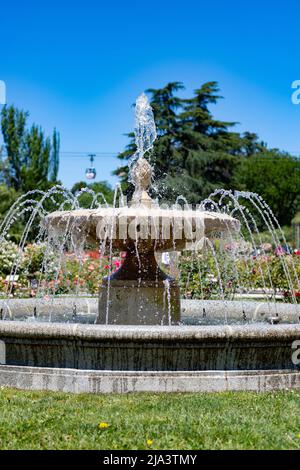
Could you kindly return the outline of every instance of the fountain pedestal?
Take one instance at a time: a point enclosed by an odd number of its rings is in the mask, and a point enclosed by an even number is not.
[[[116,273],[104,279],[99,292],[99,314],[96,323],[103,324],[159,324],[163,325],[178,324],[180,320],[180,295],[179,288],[175,280],[163,272],[157,264],[155,257],[154,251],[136,253],[134,247],[127,249],[126,257],[122,266]]]
[[[96,323],[103,324],[131,324],[139,325],[154,324],[167,325],[178,324],[180,320],[180,292],[176,281],[161,270],[157,264],[154,252],[155,241],[141,243],[130,241],[126,249],[126,256],[122,267],[115,273],[104,280],[100,288],[99,299],[99,313]],[[151,210],[153,202],[146,190],[151,185],[152,167],[144,158],[139,158],[132,169],[131,176],[136,188],[130,206],[137,209],[144,208]]]

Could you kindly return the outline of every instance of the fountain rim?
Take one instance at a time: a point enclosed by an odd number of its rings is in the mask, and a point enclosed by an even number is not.
[[[15,321],[0,320],[0,338],[14,336],[32,338],[60,338],[84,340],[112,340],[135,341],[154,340],[172,341],[176,340],[180,341],[231,340],[229,339],[248,340],[268,340],[273,341],[281,338],[294,340],[296,335],[300,336],[300,324],[258,325],[176,325],[172,326],[154,325],[91,325],[75,323],[37,323],[14,320]]]
[[[167,217],[204,219],[206,216],[208,219],[219,220],[227,220],[235,224],[238,228],[240,224],[239,220],[225,213],[205,210],[198,210],[188,209],[188,210],[176,208],[147,207],[141,205],[141,206],[107,207],[103,207],[91,209],[74,209],[63,211],[54,211],[46,215],[44,219],[49,220],[54,219],[57,217],[61,218],[68,217],[76,217],[80,218],[85,217],[87,218],[112,216],[117,218],[122,216],[135,217]]]

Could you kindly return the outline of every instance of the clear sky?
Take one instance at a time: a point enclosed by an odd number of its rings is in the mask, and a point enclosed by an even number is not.
[[[207,80],[218,80],[224,100],[212,110],[216,117],[240,122],[237,131],[247,130],[255,132],[272,147],[277,147],[300,154],[300,107],[291,103],[291,83],[300,78],[300,49],[299,45],[300,5],[295,2],[253,1],[206,1],[196,0],[110,1],[31,1],[0,2],[0,79],[6,82],[8,102],[30,111],[31,119],[51,134],[54,125],[61,133],[61,149],[60,178],[67,187],[79,180],[84,180],[84,172],[89,160],[67,152],[106,152],[112,154],[122,150],[127,141],[123,134],[133,129],[133,110],[131,105],[145,88],[162,86],[169,81],[184,81],[187,94]],[[96,158],[97,180],[117,181],[110,173],[118,162],[112,155]]]

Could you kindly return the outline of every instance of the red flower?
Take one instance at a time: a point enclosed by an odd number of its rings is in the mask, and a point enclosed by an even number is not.
[[[283,292],[283,296],[286,298],[292,297],[292,293],[288,291],[284,291],[286,292]],[[297,299],[298,298],[300,297],[300,291],[296,291],[295,293],[294,291],[294,295]]]

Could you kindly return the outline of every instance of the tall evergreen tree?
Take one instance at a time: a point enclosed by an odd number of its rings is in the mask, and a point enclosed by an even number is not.
[[[266,148],[264,143],[259,142],[257,135],[249,132],[242,135],[230,129],[237,123],[214,119],[210,107],[221,99],[217,82],[212,81],[203,84],[200,88],[196,89],[192,98],[184,99],[179,97],[175,94],[184,88],[181,82],[174,82],[167,84],[164,88],[146,90],[150,95],[150,102],[153,109],[157,130],[158,138],[154,145],[153,153],[151,157],[156,164],[155,169],[156,186],[161,194],[167,199],[172,199],[181,194],[187,197],[190,202],[198,202],[205,197],[217,187],[229,188],[241,157],[247,157],[264,152]],[[134,134],[131,132],[129,144],[125,151],[118,156],[122,159],[127,159],[135,153]],[[114,173],[120,176],[123,183],[127,183],[128,173],[128,167],[123,166]]]
[[[52,138],[52,142],[51,155],[49,169],[49,179],[52,183],[56,182],[58,178],[59,160],[60,140],[60,136],[55,127],[54,129]]]
[[[7,157],[2,163],[1,172],[5,183],[17,191],[24,192],[35,188],[46,189],[56,181],[59,161],[59,136],[55,129],[52,143],[39,126],[34,125],[28,130],[27,125],[28,113],[18,109],[11,105],[4,107],[1,113],[1,128]]]
[[[180,122],[179,150],[181,157],[180,165],[181,175],[180,180],[173,174],[167,183],[174,186],[176,192],[181,192],[191,202],[198,202],[206,196],[217,186],[226,187],[232,177],[237,161],[235,157],[236,149],[242,145],[240,135],[229,130],[236,123],[222,121],[214,119],[209,106],[218,102],[222,97],[218,94],[219,90],[216,82],[208,82],[196,89],[192,98],[183,100],[183,109],[178,118]]]
[[[24,143],[26,131],[26,122],[29,114],[12,106],[4,106],[1,113],[1,126],[7,157],[7,161],[3,162],[3,166],[2,168],[4,179],[8,186],[18,190],[22,187],[22,173],[23,159]]]

